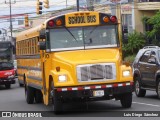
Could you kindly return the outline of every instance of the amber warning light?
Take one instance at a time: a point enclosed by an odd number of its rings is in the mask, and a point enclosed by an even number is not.
[[[109,22],[109,19],[106,15],[104,18],[103,16],[103,20],[105,23]]]
[[[62,20],[61,19],[57,19],[56,21],[56,25],[59,26],[63,25],[62,24]]]

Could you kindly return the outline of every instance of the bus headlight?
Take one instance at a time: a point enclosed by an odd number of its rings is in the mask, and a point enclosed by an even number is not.
[[[59,75],[58,78],[59,83],[60,82],[64,82],[67,81],[67,76],[65,75]]]
[[[123,77],[127,77],[130,76],[130,71],[128,70],[124,71],[123,72]]]

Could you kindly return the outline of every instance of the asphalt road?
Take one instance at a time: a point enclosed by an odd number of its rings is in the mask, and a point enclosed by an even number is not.
[[[48,116],[60,117],[108,117],[106,116],[115,117],[119,115],[122,116],[122,114],[126,117],[130,117],[125,115],[127,115],[127,113],[135,114],[136,112],[137,116],[140,115],[141,111],[151,112],[155,113],[152,111],[159,111],[159,115],[160,113],[160,100],[157,98],[156,93],[157,92],[151,91],[147,91],[146,96],[143,98],[137,98],[133,92],[133,103],[131,108],[127,109],[122,108],[120,102],[120,101],[111,100],[105,101],[92,102],[82,103],[70,103],[64,104],[64,110],[69,111],[71,111],[65,114],[57,115],[56,116],[52,110],[52,105],[46,106],[43,104],[27,104],[25,100],[24,89],[23,87],[19,87],[18,83],[17,83],[13,85],[12,84],[11,89],[5,89],[5,87],[4,86],[0,86],[0,111],[46,111]],[[69,118],[67,119],[70,120]]]

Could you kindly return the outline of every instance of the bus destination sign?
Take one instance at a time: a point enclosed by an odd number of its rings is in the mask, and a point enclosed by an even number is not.
[[[91,13],[93,14],[86,14],[80,15],[82,14],[77,15],[73,14],[66,15],[66,26],[70,27],[71,26],[85,26],[94,25],[98,25],[99,23],[99,14],[95,13]]]

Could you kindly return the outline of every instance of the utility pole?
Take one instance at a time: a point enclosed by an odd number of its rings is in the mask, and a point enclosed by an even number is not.
[[[16,1],[14,0],[14,2],[11,2],[11,0],[8,1],[10,2],[6,2],[6,0],[5,0],[5,4],[9,4],[10,10],[10,27],[11,37],[12,39],[12,13],[11,9],[12,11],[12,6],[11,5],[16,3]]]
[[[77,11],[79,11],[79,0],[77,0]]]
[[[66,9],[67,7],[67,0],[66,1]]]

